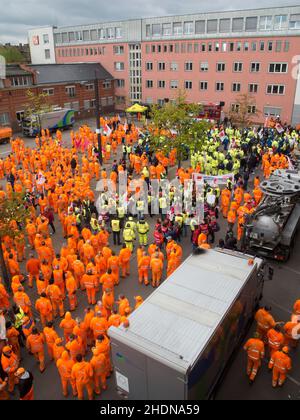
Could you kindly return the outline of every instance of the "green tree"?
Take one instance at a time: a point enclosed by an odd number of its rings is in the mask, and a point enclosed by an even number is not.
[[[17,47],[11,46],[0,46],[0,55],[2,55],[5,59],[7,64],[16,63],[21,63],[26,61],[26,59],[23,55],[18,49]]]
[[[236,111],[230,111],[229,116],[233,124],[240,126],[243,128],[250,126],[256,121],[260,113],[260,111],[256,109],[256,102],[255,98],[251,95],[247,94],[242,94],[238,96],[235,103],[236,105]],[[255,110],[255,112],[251,111]]]
[[[8,237],[14,239],[18,238],[24,231],[26,223],[26,219],[30,218],[30,212],[26,207],[24,203],[24,193],[13,193],[12,198],[10,199],[6,199],[0,203],[0,262],[2,275],[6,285],[10,291],[10,277],[7,270],[4,260],[2,244],[3,242],[3,238]]]
[[[186,153],[187,146],[192,151],[197,150],[201,150],[202,145],[206,137],[210,124],[204,121],[195,121],[201,110],[201,105],[186,102],[185,94],[180,93],[174,102],[167,102],[161,107],[155,105],[152,107],[150,127],[150,141],[152,150],[160,149],[168,153],[176,147],[178,166],[179,168]],[[161,132],[165,133],[162,136]]]
[[[35,94],[35,93],[30,90],[26,91],[27,102],[25,106],[24,116],[27,117],[31,117],[32,115],[39,114],[45,112],[50,112],[53,108],[51,104],[49,102],[49,95],[44,93]]]

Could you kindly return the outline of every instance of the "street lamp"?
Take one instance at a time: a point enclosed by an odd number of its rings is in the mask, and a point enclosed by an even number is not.
[[[98,82],[97,73],[95,70],[95,79],[94,83],[95,95],[95,107],[96,127],[96,131],[98,143],[98,157],[100,165],[102,165],[103,164],[102,149],[101,135],[100,118],[100,114],[99,110],[100,104],[99,97],[99,93]]]

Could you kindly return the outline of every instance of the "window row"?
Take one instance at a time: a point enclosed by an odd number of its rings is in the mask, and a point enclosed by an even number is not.
[[[55,44],[71,43],[75,42],[86,41],[95,41],[109,39],[118,39],[123,37],[123,33],[122,28],[118,27],[108,27],[110,28],[105,28],[86,30],[75,31],[67,32],[55,33],[54,36]]]
[[[96,48],[72,48],[58,49],[57,51],[58,57],[74,57],[87,56],[104,55],[105,53],[105,47],[100,47]]]
[[[8,79],[11,81],[11,85],[15,87],[28,86],[33,84],[32,76],[13,76]]]
[[[265,52],[263,51],[276,52],[288,52],[290,47],[290,42],[287,40],[284,41],[280,40],[262,40],[258,41],[229,41],[202,42],[186,43],[187,42],[170,44],[146,44],[146,54],[155,53],[189,53],[212,52],[246,52],[250,51],[254,52],[258,51]]]
[[[182,22],[146,24],[146,38],[164,37],[187,35],[193,35],[237,32],[247,32],[266,31],[277,30],[300,29],[300,15],[295,14],[290,16],[289,20],[287,14],[274,16],[270,15],[262,16],[226,18],[216,19],[189,20]]]
[[[273,84],[268,84],[266,87],[266,94],[285,95],[285,85]],[[259,87],[258,83],[248,83],[248,92],[252,94],[258,93]],[[237,93],[242,91],[242,86],[241,82],[233,82],[231,85],[231,91]],[[177,89],[181,86],[179,80],[171,80],[169,83],[169,89]],[[183,84],[184,89],[189,90],[193,89],[195,82],[189,80],[185,80]],[[209,81],[199,81],[199,90],[204,91],[208,90],[209,85]],[[215,91],[225,91],[225,83],[220,81],[221,82],[215,82]],[[163,89],[167,87],[167,81],[163,80],[158,80],[155,87]],[[145,87],[148,89],[154,88],[154,80],[146,80]]]
[[[288,73],[288,63],[281,63],[268,63],[268,73]],[[179,64],[176,62],[167,63],[165,62],[157,62],[157,71],[164,71],[168,69],[171,71],[179,71]],[[262,66],[260,62],[251,62],[250,64],[249,71],[252,73],[257,73],[261,71]],[[244,69],[244,62],[234,62],[232,65],[233,72],[242,72]],[[224,72],[229,69],[227,69],[227,64],[224,62],[216,62],[216,72]],[[184,71],[193,71],[196,67],[192,61],[188,61],[184,63]],[[209,69],[209,63],[204,61],[200,63],[200,71],[207,72]],[[153,62],[146,62],[145,67],[147,71],[153,71]]]
[[[236,103],[232,103],[230,108],[231,110],[231,112],[235,112],[238,113],[240,109],[240,104]],[[248,115],[249,114],[256,114],[257,110],[256,106],[254,105],[249,105],[247,108]]]
[[[76,87],[74,86],[66,86],[65,89],[65,93],[70,97],[75,97],[77,93],[76,91]],[[53,96],[55,92],[55,89],[53,88],[44,88],[42,91],[42,93],[46,94],[49,96]],[[84,88],[89,91],[93,91],[94,89],[94,83],[88,83],[83,85]],[[102,84],[102,88],[105,89],[110,89],[111,87],[111,81],[103,81]]]

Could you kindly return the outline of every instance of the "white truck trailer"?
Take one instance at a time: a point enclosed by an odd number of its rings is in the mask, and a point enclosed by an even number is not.
[[[23,119],[22,124],[22,129],[23,135],[29,137],[33,137],[40,134],[42,129],[47,129],[51,132],[55,131],[58,129],[64,130],[63,129],[71,128],[75,122],[75,111],[71,109],[63,108],[59,108],[52,111],[36,114],[29,117]]]
[[[263,292],[265,265],[263,259],[251,257],[237,252],[216,249],[203,252],[199,255],[192,255],[136,310],[129,316],[129,327],[111,327],[108,332],[111,339],[111,350],[118,393],[131,400],[198,400],[212,398],[215,389],[234,352],[241,344],[249,328]]]

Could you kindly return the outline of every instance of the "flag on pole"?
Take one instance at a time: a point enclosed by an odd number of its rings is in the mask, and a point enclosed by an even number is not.
[[[278,133],[280,134],[285,131],[284,130],[284,129],[280,123],[276,123],[276,126],[275,127]]]
[[[106,123],[103,129],[103,134],[107,136],[110,136],[111,132],[112,134],[112,130]]]

